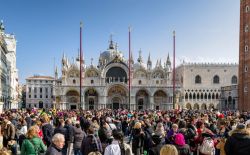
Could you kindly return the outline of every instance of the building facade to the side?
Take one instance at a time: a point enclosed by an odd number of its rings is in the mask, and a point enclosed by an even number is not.
[[[230,110],[235,111],[233,110],[238,110],[238,85],[236,84],[231,84],[233,85],[221,87],[221,96],[220,100],[219,109],[222,111],[226,111]],[[236,81],[234,82],[232,83],[234,83],[238,82]],[[234,80],[236,80],[235,78]]]
[[[28,77],[26,80],[26,108],[44,108],[48,109],[49,108],[53,108],[53,88],[54,78],[49,76],[45,76],[35,75],[36,76]]]
[[[238,74],[238,64],[228,64],[206,63],[184,63],[176,68],[176,81],[181,87],[181,99],[179,104],[182,108],[191,109],[198,109],[202,110],[215,109],[220,109],[221,87],[234,85],[237,84]]]
[[[241,0],[240,3],[240,33],[239,62],[239,83],[238,87],[239,103],[239,110],[242,111],[250,111],[250,74],[249,70],[250,64],[250,28],[249,30],[250,24],[250,0]]]
[[[96,66],[92,63],[88,66],[85,65],[83,60],[82,67],[82,95],[80,95],[80,63],[79,57],[71,63],[65,55],[63,55],[62,60],[61,77],[58,77],[58,70],[55,71],[55,79],[56,79],[54,92],[55,98],[54,103],[57,108],[64,109],[75,109],[79,108],[91,110],[92,109],[99,109],[108,108],[115,109],[124,108],[133,110],[158,109],[166,110],[172,108],[173,90],[172,85],[171,64],[169,57],[163,66],[160,60],[157,62],[155,67],[152,66],[152,63],[149,55],[147,63],[144,63],[141,54],[141,50],[139,53],[139,57],[135,64],[131,55],[131,71],[130,75],[131,81],[130,97],[129,94],[129,63],[123,56],[122,52],[118,50],[118,49],[111,39],[108,49],[100,54],[98,65]],[[82,103],[80,103],[80,96],[81,96]],[[179,89],[177,85],[177,92]]]
[[[4,109],[16,109],[18,108],[19,96],[18,73],[18,71],[16,67],[16,40],[14,35],[5,33],[5,29],[2,20],[0,23],[0,31],[1,59],[1,93],[1,99],[0,103]]]

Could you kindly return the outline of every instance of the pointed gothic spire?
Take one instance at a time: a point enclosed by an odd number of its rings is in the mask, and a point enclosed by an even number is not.
[[[130,57],[131,64],[134,64],[133,53],[131,50],[131,59]]]
[[[0,25],[0,32],[4,32],[5,28],[3,22],[3,20],[1,20]]]
[[[157,67],[162,67],[161,60],[160,58],[159,62],[159,66]]]
[[[111,33],[110,38],[109,50],[110,49],[114,49],[114,46],[112,38],[113,35]]]
[[[159,61],[158,63],[158,59],[155,66],[156,67],[158,67]]]
[[[146,62],[151,63],[152,63],[151,60],[150,53],[149,51],[148,61]]]
[[[56,65],[55,70],[55,79],[58,79],[58,69]]]
[[[142,54],[141,48],[139,51],[139,58],[136,60],[140,63],[142,63],[143,62],[141,52]]]
[[[168,52],[167,62],[166,60],[166,65],[171,65],[170,56],[169,58],[169,54]]]

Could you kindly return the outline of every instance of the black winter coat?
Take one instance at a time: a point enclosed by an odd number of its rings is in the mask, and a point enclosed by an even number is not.
[[[250,131],[246,129],[240,129],[242,130],[237,129],[233,131],[232,131],[231,135],[227,140],[224,148],[227,155],[249,155],[250,153]]]

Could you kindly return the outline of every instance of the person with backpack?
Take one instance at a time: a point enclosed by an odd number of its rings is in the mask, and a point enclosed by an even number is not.
[[[117,130],[113,130],[112,132],[112,136],[113,134],[114,139],[111,144],[106,147],[105,150],[104,155],[132,155],[132,152],[131,147],[127,144],[123,142],[123,133]]]
[[[28,131],[26,137],[28,138],[24,140],[21,147],[21,155],[38,155],[40,153],[44,153],[46,150],[47,149],[43,142],[41,138],[38,137],[38,131],[36,126],[31,126]]]

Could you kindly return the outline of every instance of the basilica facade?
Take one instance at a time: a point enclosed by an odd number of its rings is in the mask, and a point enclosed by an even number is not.
[[[80,60],[79,56],[71,63],[64,53],[61,62],[61,73],[59,78],[59,72],[57,68],[55,70],[55,82],[53,92],[55,98],[53,104],[56,108],[65,109],[77,109],[81,108],[87,110],[108,108],[115,109],[124,108],[133,110],[158,109],[167,110],[172,109],[173,97],[172,71],[171,62],[168,55],[167,60],[162,64],[161,60],[157,61],[156,65],[152,67],[152,62],[149,54],[147,61],[144,63],[140,50],[138,59],[134,61],[132,55],[130,61],[130,80],[131,86],[129,92],[129,61],[124,58],[123,54],[114,43],[111,38],[108,48],[104,52],[100,53],[98,64],[96,66],[92,63],[88,66],[85,65],[84,60],[82,62],[82,86],[80,89]],[[178,84],[176,87],[176,93],[180,90]],[[81,98],[81,104],[80,101],[80,96]]]

